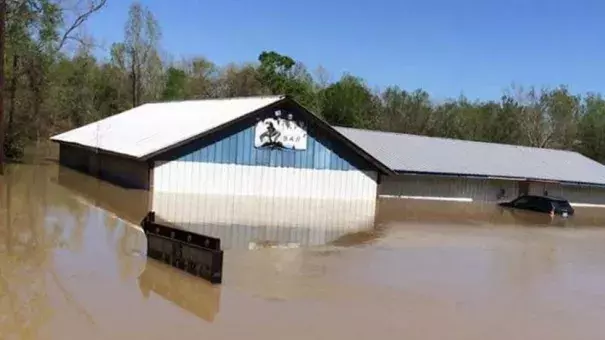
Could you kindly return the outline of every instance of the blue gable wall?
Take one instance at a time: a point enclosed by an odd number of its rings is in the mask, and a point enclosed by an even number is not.
[[[371,165],[342,143],[329,137],[328,133],[319,127],[308,123],[300,113],[295,113],[295,118],[304,120],[307,125],[307,146],[306,150],[258,148],[254,146],[255,126],[258,119],[267,117],[273,112],[271,111],[200,139],[158,158],[162,160],[174,160],[190,162],[199,162],[242,165],[315,169],[338,170],[348,171],[362,169],[375,169]]]
[[[289,167],[315,169],[350,170],[355,169],[348,161],[331,150],[326,140],[322,142],[310,136],[308,137],[306,150],[262,149],[254,147],[254,125],[244,130],[201,148],[179,158],[180,161],[204,162],[213,163],[283,167]]]

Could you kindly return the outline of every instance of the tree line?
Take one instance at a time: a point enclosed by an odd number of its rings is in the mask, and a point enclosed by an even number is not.
[[[22,157],[24,146],[37,141],[45,141],[53,134],[86,124],[148,102],[277,94],[287,94],[334,125],[479,141],[503,143],[578,151],[600,162],[605,162],[605,100],[599,93],[573,94],[563,85],[552,88],[512,87],[496,100],[473,101],[463,97],[437,102],[423,89],[408,90],[392,85],[381,90],[371,89],[364,80],[351,74],[344,74],[334,81],[322,67],[310,71],[301,61],[274,51],[262,51],[256,60],[247,63],[218,65],[202,56],[178,60],[161,48],[162,30],[150,9],[137,2],[132,3],[124,30],[123,41],[111,44],[106,58],[96,58],[94,38],[78,34],[77,28],[104,5],[104,0],[81,0],[87,4],[71,24],[67,23],[67,13],[61,0],[15,0],[8,3],[6,26],[4,107],[6,114],[5,151],[8,158]]]

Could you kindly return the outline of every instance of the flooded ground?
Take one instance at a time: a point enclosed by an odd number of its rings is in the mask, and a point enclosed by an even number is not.
[[[530,214],[513,213],[490,206],[384,201],[380,203],[378,229],[339,237],[328,245],[293,249],[245,249],[238,246],[225,252],[224,284],[217,288],[145,257],[145,237],[135,224],[147,205],[139,195],[60,171],[56,164],[11,166],[0,184],[0,338],[9,339],[445,339],[602,339],[605,320],[605,228],[601,228],[605,211],[580,209],[572,220],[563,221]]]

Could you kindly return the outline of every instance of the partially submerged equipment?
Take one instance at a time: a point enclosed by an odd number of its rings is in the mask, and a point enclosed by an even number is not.
[[[221,249],[220,239],[190,232],[175,228],[155,222],[155,214],[152,210],[146,216],[141,223],[147,239],[147,256],[151,258],[165,263],[206,280],[213,284],[222,284],[223,251]]]

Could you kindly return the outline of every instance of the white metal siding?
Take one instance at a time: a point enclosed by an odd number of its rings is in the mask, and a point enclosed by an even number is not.
[[[156,165],[154,170],[153,209],[159,217],[168,221],[181,224],[240,225],[321,228],[337,228],[343,226],[366,228],[374,224],[377,185],[375,172],[340,171],[253,166],[194,162],[174,161]]]
[[[565,198],[573,204],[580,205],[584,204],[595,205],[605,205],[605,188],[597,187],[563,185],[555,183],[531,183],[530,188],[530,193],[537,194],[543,194],[545,190],[551,196],[557,196]]]
[[[379,196],[432,199],[483,202],[494,202],[513,199],[519,195],[519,182],[506,180],[465,178],[411,175],[400,175],[398,176],[384,177],[379,189]],[[564,197],[574,204],[605,205],[605,188],[585,186],[571,186],[554,183],[542,183],[532,182],[529,186],[529,194],[542,195],[547,191],[548,195]],[[498,195],[503,188],[506,192],[505,196],[498,199]]]
[[[496,180],[465,178],[412,175],[399,175],[394,176],[384,177],[379,189],[380,196],[410,197],[415,198],[441,199],[475,201],[494,202],[499,200],[498,195],[503,188],[506,194],[500,200],[512,199],[518,195],[517,181]]]

